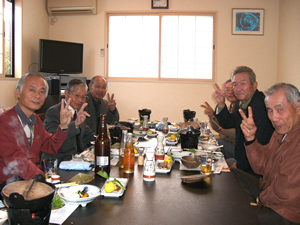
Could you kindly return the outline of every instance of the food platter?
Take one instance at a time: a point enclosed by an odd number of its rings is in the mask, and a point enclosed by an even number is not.
[[[111,197],[119,197],[123,195],[124,194],[124,190],[123,189],[117,190],[119,191],[114,191],[110,193],[107,193],[104,188],[106,183],[112,181],[110,180],[116,179],[126,188],[128,182],[128,178],[109,178],[109,180],[108,178],[101,189],[101,194],[102,196]]]
[[[145,132],[147,131],[134,131],[135,135],[136,138],[145,137],[147,133]]]
[[[192,152],[184,151],[172,151],[171,154],[176,161],[181,161],[181,157],[183,156],[192,155]]]
[[[171,138],[167,138],[166,141],[166,145],[177,145],[178,143],[178,139],[177,138],[174,140],[169,139]]]
[[[59,188],[58,192],[57,192],[60,198],[61,198],[66,202],[71,204],[75,204],[80,205],[83,207],[87,206],[85,205],[91,202],[100,195],[101,191],[99,187],[93,185],[81,184],[83,185],[78,185],[65,187]],[[78,191],[82,191],[85,187],[87,187],[89,196],[84,198],[77,198],[76,196]]]
[[[166,169],[168,168],[165,169],[159,168],[158,164],[164,162],[164,160],[156,160],[155,167],[155,172],[158,173],[169,173],[171,170],[173,166],[174,162],[175,161],[171,162],[170,168]]]

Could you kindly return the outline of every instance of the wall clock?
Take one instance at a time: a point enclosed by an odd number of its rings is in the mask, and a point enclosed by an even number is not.
[[[151,0],[152,5],[151,3],[152,10],[153,9],[168,9],[169,7],[169,0]]]

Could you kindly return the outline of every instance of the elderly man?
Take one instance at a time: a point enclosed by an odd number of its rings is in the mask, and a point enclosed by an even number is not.
[[[73,118],[68,127],[69,131],[65,141],[59,151],[57,155],[44,153],[42,155],[42,159],[47,158],[57,158],[59,163],[62,161],[72,159],[72,155],[80,153],[84,150],[91,145],[91,141],[95,140],[94,134],[89,127],[85,124],[86,117],[90,115],[83,109],[88,105],[85,103],[87,96],[87,86],[82,80],[78,79],[73,79],[68,82],[66,87],[65,94],[65,98],[69,103],[69,108],[72,112]],[[54,134],[57,132],[57,126],[59,125],[61,105],[57,104],[47,110],[44,121],[44,126],[47,131]]]
[[[257,215],[261,220],[262,224],[293,224],[300,223],[300,162],[300,101],[299,90],[294,86],[289,84],[281,83],[273,86],[267,90],[265,100],[268,116],[275,129],[275,131],[268,145],[262,145],[257,142],[257,127],[253,115],[251,107],[248,107],[248,118],[242,110],[239,111],[243,119],[241,124],[241,128],[246,140],[245,145],[248,159],[254,171],[264,176],[260,180],[235,168],[231,170],[236,176],[248,197],[251,202],[257,202],[260,206],[256,208]]]
[[[98,134],[98,128],[99,124],[100,114],[106,114],[106,120],[108,124],[113,124],[118,121],[119,121],[119,115],[114,98],[114,94],[110,97],[109,93],[107,93],[108,100],[104,99],[103,99],[107,91],[108,86],[107,85],[107,81],[104,77],[100,76],[96,76],[91,79],[91,81],[89,84],[89,91],[87,95],[88,97],[87,101],[88,105],[86,108],[86,112],[90,114],[90,116],[86,121],[87,125],[92,129],[92,131]]]
[[[251,105],[253,112],[253,118],[257,127],[257,133],[256,133],[258,142],[262,144],[267,144],[272,136],[274,129],[271,123],[268,118],[264,103],[264,94],[257,90],[256,76],[254,72],[251,68],[244,66],[240,66],[235,69],[232,75],[233,92],[238,100],[237,106],[234,112],[232,113],[229,112],[225,104],[225,92],[216,85],[217,90],[215,92],[214,96],[218,104],[215,114],[219,121],[221,126],[225,129],[232,128],[236,128],[236,134],[235,159],[231,166],[229,158],[228,160],[229,166],[238,168],[253,175],[258,176],[253,171],[248,161],[245,151],[244,143],[245,139],[240,127],[242,119],[238,113],[238,109],[242,109],[247,115],[247,107]]]
[[[59,112],[60,116],[56,129],[56,135],[49,134],[44,128],[41,120],[33,111],[40,109],[44,102],[48,92],[48,87],[47,83],[41,75],[30,73],[23,76],[17,83],[16,88],[17,104],[10,109],[0,114],[0,186],[1,190],[7,183],[22,179],[27,180],[31,179],[37,174],[42,174],[40,163],[40,153],[43,152],[52,154],[56,154],[64,142],[68,132],[68,124],[70,123],[72,115],[68,108],[69,102],[64,106],[62,101],[62,106]]]
[[[209,116],[209,121],[211,126],[215,131],[219,133],[220,138],[217,138],[219,145],[223,145],[222,151],[224,155],[225,159],[232,158],[236,157],[235,156],[235,139],[236,135],[235,128],[228,129],[224,129],[220,126],[219,122],[215,116],[213,108],[206,102],[205,101],[205,105],[201,105],[201,107],[205,108],[205,114]],[[225,97],[230,103],[228,110],[231,113],[235,110],[237,101],[238,101],[233,92],[233,86],[231,80],[232,79],[230,79],[225,82],[224,87]]]

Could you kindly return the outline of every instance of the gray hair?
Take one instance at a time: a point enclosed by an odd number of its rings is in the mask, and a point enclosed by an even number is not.
[[[23,88],[26,81],[29,76],[33,76],[37,77],[42,78],[45,84],[46,88],[46,98],[48,95],[48,91],[49,87],[47,82],[42,75],[35,73],[29,72],[31,73],[27,73],[19,79],[16,86],[15,91],[19,90],[20,93],[22,93]]]
[[[255,82],[256,82],[256,75],[252,69],[246,66],[240,66],[238,67],[233,71],[231,80],[233,80],[234,76],[237,74],[245,72],[249,74],[248,75],[251,85],[252,84]]]
[[[66,89],[70,94],[71,92],[74,88],[78,86],[83,86],[84,88],[85,86],[86,92],[88,88],[85,82],[80,79],[75,78],[75,79],[70,80],[67,84]]]
[[[285,83],[279,83],[270,87],[265,93],[266,94],[265,99],[265,104],[270,96],[271,96],[276,92],[280,90],[284,90],[287,101],[287,102],[291,103],[296,109],[297,104],[300,100],[300,96],[299,91],[294,85]]]
[[[107,79],[103,76],[98,75],[96,76],[95,76],[91,79],[90,84],[93,85],[95,79],[98,78],[102,78],[105,82],[107,86],[108,82]]]

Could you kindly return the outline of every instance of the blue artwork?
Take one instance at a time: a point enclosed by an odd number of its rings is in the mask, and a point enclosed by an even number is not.
[[[261,17],[260,13],[256,13],[246,12],[248,13],[241,12],[237,12],[236,15],[236,31],[260,31],[260,21]]]

